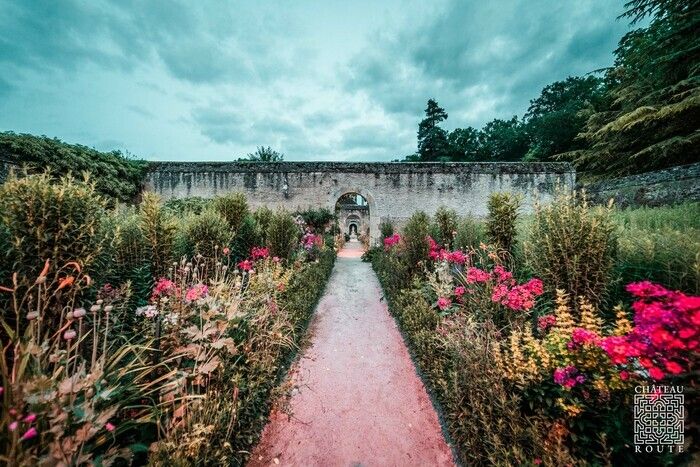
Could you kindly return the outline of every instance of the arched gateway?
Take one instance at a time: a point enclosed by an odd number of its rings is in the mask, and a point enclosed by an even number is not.
[[[461,215],[471,214],[478,217],[486,215],[489,194],[498,191],[508,191],[524,196],[523,210],[530,211],[535,199],[546,202],[550,199],[556,186],[572,189],[575,183],[575,172],[569,163],[364,163],[318,162],[280,162],[272,163],[250,162],[157,162],[151,164],[144,189],[157,192],[166,199],[192,196],[211,197],[229,192],[244,192],[253,208],[264,204],[273,209],[280,207],[291,210],[325,207],[333,211],[339,199],[347,193],[360,194],[367,201],[369,233],[373,243],[379,237],[379,222],[390,221],[400,228],[414,212],[420,210],[432,215],[441,205],[454,209]]]

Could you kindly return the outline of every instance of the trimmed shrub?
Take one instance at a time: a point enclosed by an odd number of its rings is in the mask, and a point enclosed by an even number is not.
[[[106,214],[105,208],[106,202],[97,192],[93,183],[86,177],[80,181],[68,176],[56,181],[47,173],[19,178],[10,178],[0,188],[0,221],[4,226],[6,240],[10,242],[9,259],[10,270],[18,272],[20,279],[35,278],[48,259],[56,270],[73,261],[78,262],[83,270],[95,278],[102,272],[97,263],[105,251],[108,241],[102,226],[102,220]]]
[[[146,244],[146,257],[150,263],[153,277],[159,277],[165,274],[175,257],[174,252],[174,246],[176,231],[176,224],[172,216],[164,210],[159,195],[152,193],[146,192],[139,207],[140,228]],[[132,235],[136,235],[135,231]]]
[[[380,230],[380,241],[382,242],[387,238],[393,235],[394,233],[394,228],[393,224],[389,221],[382,221],[379,226]]]
[[[458,226],[458,218],[455,210],[451,210],[440,206],[433,217],[433,222],[431,226],[431,233],[434,240],[435,240],[446,249],[452,249],[455,239]]]
[[[254,216],[252,214],[248,214],[243,219],[237,230],[231,245],[231,249],[233,256],[236,261],[246,258],[249,256],[253,247],[263,245],[260,240],[258,226]]]
[[[268,241],[268,232],[270,223],[273,216],[273,211],[264,206],[257,209],[253,214],[256,221],[257,229],[257,233],[256,235],[259,240],[260,245],[267,245]]]
[[[249,210],[246,197],[243,193],[231,193],[214,198],[212,202],[213,209],[219,213],[225,220],[228,224],[233,234],[237,232],[245,218],[249,215]]]
[[[402,257],[406,265],[411,273],[420,272],[419,264],[428,257],[429,249],[429,244],[427,239],[429,232],[430,218],[424,212],[420,211],[413,214],[407,223],[404,229],[403,240],[403,253]]]
[[[191,215],[186,218],[178,233],[178,241],[177,250],[178,256],[185,256],[189,257],[201,254],[204,258],[214,258],[217,251],[221,251],[230,244],[233,237],[231,232],[230,225],[222,215],[217,211],[213,209],[207,209],[199,215]]]
[[[570,193],[560,193],[550,205],[536,205],[529,239],[525,247],[525,255],[530,266],[536,275],[541,278],[551,295],[557,289],[563,290],[573,297],[585,297],[594,304],[602,303],[613,277],[613,271],[618,249],[617,228],[611,217],[613,207],[589,207],[584,194]]]
[[[518,212],[521,202],[520,198],[510,193],[501,192],[503,193],[496,192],[489,195],[488,208],[488,214],[485,225],[487,236],[490,242],[505,252],[512,253],[516,237],[516,224],[518,216]]]
[[[284,259],[290,259],[292,256],[299,242],[299,229],[290,213],[280,210],[271,217],[267,232],[267,246],[269,247],[271,255]]]

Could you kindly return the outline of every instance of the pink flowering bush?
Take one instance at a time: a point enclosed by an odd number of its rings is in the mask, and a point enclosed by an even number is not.
[[[485,319],[492,319],[498,324],[504,325],[523,322],[535,305],[536,300],[543,292],[543,283],[538,279],[534,278],[520,284],[514,279],[513,274],[500,264],[493,266],[490,271],[471,265],[473,256],[480,263],[487,263],[474,252],[467,254],[459,250],[450,252],[439,247],[432,239],[428,238],[430,246],[430,257],[434,262],[434,269],[428,276],[428,281],[438,298],[436,305],[442,313],[449,310],[453,302],[461,309]],[[490,259],[499,259],[494,254]]]
[[[385,238],[383,243],[384,245],[384,249],[387,251],[399,245],[401,241],[401,237],[399,233],[394,233],[394,234],[390,236]]]
[[[631,305],[634,312],[634,327],[627,333],[621,336],[613,336],[602,339],[599,344],[606,352],[613,363],[621,368],[631,368],[639,367],[654,380],[659,380],[686,372],[697,357],[700,348],[698,344],[700,324],[700,297],[687,295],[680,292],[670,291],[659,285],[647,281],[629,284],[626,289],[638,299]]]

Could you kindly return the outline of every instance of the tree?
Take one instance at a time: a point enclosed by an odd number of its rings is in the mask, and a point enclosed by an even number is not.
[[[250,153],[244,158],[240,158],[237,160],[242,161],[265,162],[282,162],[284,159],[284,155],[274,150],[270,147],[259,146],[254,153]]]
[[[529,109],[525,115],[526,129],[530,139],[530,147],[526,156],[526,160],[551,160],[554,155],[583,147],[583,142],[575,138],[583,129],[590,112],[598,110],[603,99],[604,88],[601,78],[590,75],[585,77],[569,77],[563,81],[558,81],[548,85],[543,89],[539,97],[531,100]]]
[[[652,17],[648,27],[633,30],[622,38],[615,52],[615,65],[607,70],[604,77],[607,88],[608,105],[599,111],[591,112],[580,137],[585,143],[585,148],[564,153],[561,158],[571,160],[585,177],[616,176],[647,171],[697,161],[700,157],[700,134],[697,123],[700,119],[700,2],[696,0],[632,0],[625,5],[628,9],[624,16],[631,18],[633,24],[646,17]]]
[[[452,131],[448,135],[448,140],[450,148],[451,158],[454,161],[476,161],[481,160],[483,154],[480,147],[479,138],[480,131],[472,127],[458,128]]]
[[[515,115],[509,120],[495,119],[485,125],[479,136],[480,149],[485,157],[483,160],[502,161],[516,161],[522,159],[528,150],[529,146],[528,136],[525,130],[525,126]]]
[[[425,118],[420,122],[418,132],[418,152],[421,161],[435,161],[446,158],[449,159],[449,144],[447,138],[447,132],[438,125],[449,117],[443,108],[439,107],[438,103],[433,99],[429,99],[425,111]]]

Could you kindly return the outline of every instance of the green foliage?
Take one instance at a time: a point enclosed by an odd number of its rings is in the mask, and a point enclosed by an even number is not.
[[[269,247],[271,255],[284,259],[290,259],[299,242],[299,238],[300,232],[291,214],[283,210],[279,210],[271,217],[267,232],[267,246]]]
[[[10,241],[9,260],[10,269],[19,273],[21,281],[36,277],[47,259],[57,269],[73,261],[78,262],[84,270],[94,277],[99,276],[98,263],[108,244],[108,239],[100,223],[105,214],[105,201],[97,192],[94,185],[87,178],[79,181],[67,175],[54,182],[47,173],[18,178],[9,178],[0,188],[0,221],[5,232],[5,242]]]
[[[537,205],[525,252],[529,265],[537,276],[542,279],[549,292],[553,294],[556,289],[561,289],[573,297],[584,297],[595,304],[601,304],[613,279],[613,267],[617,258],[618,244],[617,226],[612,220],[612,207],[589,207],[583,194],[571,194],[561,192],[551,204],[545,206]]]
[[[513,194],[504,192],[496,192],[489,195],[488,208],[488,214],[485,225],[487,236],[490,242],[502,250],[512,255],[516,237],[516,226],[521,199]]]
[[[394,228],[393,224],[389,221],[382,221],[379,226],[380,230],[380,240],[383,242],[384,239],[391,236],[394,232]]]
[[[447,249],[451,249],[455,239],[457,230],[458,222],[456,211],[441,206],[435,213],[431,227],[431,234],[434,240]]]
[[[164,204],[164,209],[171,213],[174,217],[181,218],[188,214],[200,214],[205,209],[211,205],[212,200],[199,197],[188,197],[184,198],[175,198],[167,200]]]
[[[153,283],[153,275],[151,259],[151,250],[142,229],[142,219],[139,212],[134,208],[120,208],[105,220],[107,230],[114,233],[114,241],[110,261],[111,265],[110,272],[107,282],[117,286],[130,282],[132,295],[131,307],[145,305]]]
[[[269,226],[273,216],[273,211],[266,207],[267,206],[262,206],[256,210],[253,214],[256,221],[257,231],[256,235],[259,240],[260,245],[267,245],[268,241],[268,236]]]
[[[605,72],[609,105],[599,111],[589,112],[586,126],[580,136],[586,143],[584,149],[567,153],[561,156],[573,161],[578,170],[594,177],[632,174],[697,161],[700,154],[700,138],[696,123],[700,117],[700,17],[700,4],[696,2],[656,0],[634,0],[627,3],[626,15],[635,22],[647,16],[652,18],[648,26],[633,30],[622,38],[615,53],[615,65]]]
[[[296,213],[302,217],[307,226],[311,227],[316,233],[323,233],[326,227],[332,222],[336,220],[336,216],[327,208],[322,208],[318,209],[310,209]]]
[[[217,211],[213,209],[208,209],[197,215],[191,215],[185,218],[178,232],[177,251],[178,256],[185,256],[189,257],[200,254],[206,258],[213,258],[217,251],[220,251],[231,243],[233,236],[229,224],[223,216]]]
[[[476,219],[472,216],[468,215],[459,220],[456,237],[454,243],[454,248],[468,250],[471,248],[478,248],[481,243],[487,243],[487,238],[484,223]]]
[[[660,283],[672,290],[680,290],[692,294],[700,294],[700,203],[689,203],[681,205],[668,207],[626,209],[615,213],[614,218],[620,227],[619,248],[619,258],[616,268],[623,284],[641,280],[649,280]]]
[[[284,155],[274,150],[270,147],[259,146],[254,153],[250,153],[244,158],[239,158],[238,161],[263,162],[282,162],[284,159]]]
[[[525,160],[542,161],[551,160],[553,155],[582,148],[583,142],[575,138],[582,131],[587,119],[587,115],[601,107],[603,100],[603,86],[601,78],[590,75],[584,77],[569,77],[564,81],[557,81],[545,87],[537,98],[532,100],[525,116],[527,131],[530,138],[530,145]]]
[[[446,120],[448,116],[444,109],[440,107],[434,99],[429,99],[425,111],[425,118],[420,122],[418,130],[418,153],[421,161],[436,161],[443,157],[449,156],[449,145],[447,137],[447,132],[438,125],[443,121]]]
[[[528,137],[524,123],[515,116],[508,120],[495,119],[487,123],[479,134],[480,149],[479,150],[484,156],[481,160],[504,161],[516,161],[522,159],[528,151],[529,143]]]
[[[140,229],[145,241],[145,258],[149,261],[153,277],[160,277],[164,275],[175,258],[174,247],[177,226],[174,219],[163,207],[160,197],[155,193],[146,192],[139,207],[139,213]],[[189,248],[184,252],[191,252]]]
[[[77,176],[84,172],[89,172],[95,184],[95,190],[108,199],[126,203],[133,202],[140,190],[142,180],[148,168],[148,164],[144,161],[134,160],[126,157],[118,151],[102,152],[80,145],[71,145],[54,138],[41,137],[25,134],[16,134],[12,132],[0,132],[0,159],[8,160],[20,166],[26,165],[30,172],[42,172],[48,169],[56,177],[70,173]]]
[[[231,251],[235,260],[247,258],[250,254],[253,247],[263,245],[258,235],[259,231],[257,223],[253,214],[249,214],[244,217],[237,230],[231,246]]]
[[[213,209],[217,211],[225,220],[228,224],[231,232],[235,234],[239,229],[243,221],[249,213],[249,210],[246,197],[243,193],[230,193],[225,195],[214,198],[212,203]]]
[[[429,246],[427,239],[429,232],[430,219],[424,212],[420,211],[413,214],[404,228],[402,237],[404,252],[403,259],[406,266],[411,274],[416,273],[421,271],[419,264],[428,258]]]

